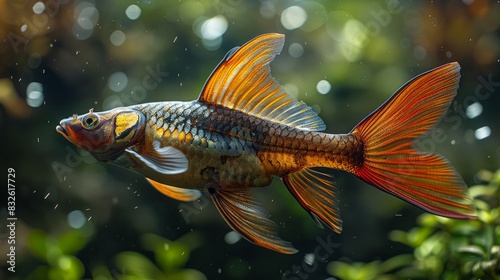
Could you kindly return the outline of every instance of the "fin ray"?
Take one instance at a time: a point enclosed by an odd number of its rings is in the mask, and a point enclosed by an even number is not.
[[[340,233],[342,229],[342,221],[340,217],[337,197],[334,191],[334,177],[311,168],[306,168],[294,173],[287,174],[283,178],[284,183],[288,189],[304,209],[310,212],[311,216],[317,221],[316,217],[318,218],[326,224],[333,230],[338,233]]]
[[[164,147],[160,147],[160,142],[155,140],[150,147],[140,154],[131,149],[124,150],[133,158],[137,161],[142,163],[154,170],[160,173],[167,175],[179,174],[185,172],[188,168],[188,161],[185,155],[180,151],[170,146]]]
[[[156,189],[163,194],[167,196],[180,201],[184,201],[188,202],[198,200],[201,196],[201,192],[197,190],[191,189],[187,189],[179,188],[160,183],[149,178],[145,179]]]
[[[230,227],[234,230],[250,241],[260,246],[285,254],[293,254],[298,251],[288,242],[281,239],[277,234],[278,226],[268,218],[268,216],[260,206],[253,198],[248,189],[218,189],[215,187],[209,187],[209,193],[216,207]]]
[[[310,107],[287,94],[283,88],[271,75],[269,64],[282,49],[284,42],[284,34],[264,34],[253,39],[241,47],[230,50],[208,79],[199,97],[199,101],[207,104],[218,105],[244,112],[251,115],[297,128],[316,131],[325,130],[325,124]]]
[[[455,218],[475,218],[475,210],[465,184],[462,179],[445,158],[439,155],[417,151],[413,146],[413,141],[426,133],[436,125],[446,111],[454,97],[458,88],[460,66],[456,62],[444,65],[415,77],[403,86],[387,101],[380,107],[361,122],[351,133],[362,139],[364,146],[364,164],[354,173],[365,181],[391,194],[401,198],[425,210],[438,215]]]

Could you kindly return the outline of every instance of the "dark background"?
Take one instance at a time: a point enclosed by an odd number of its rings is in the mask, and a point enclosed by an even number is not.
[[[0,166],[5,178],[9,167],[16,169],[16,274],[2,268],[0,276],[20,278],[58,277],[57,271],[67,269],[66,278],[124,278],[131,263],[150,271],[146,265],[125,256],[124,252],[135,252],[139,260],[147,260],[166,275],[182,274],[190,279],[250,279],[280,279],[285,272],[304,266],[304,256],[319,248],[326,260],[316,258],[303,276],[309,279],[329,278],[326,268],[330,261],[346,260],[367,262],[386,259],[411,249],[388,239],[390,230],[411,228],[422,211],[374,188],[346,173],[335,172],[344,227],[341,235],[317,227],[277,179],[270,187],[254,191],[280,227],[280,236],[294,244],[301,251],[295,255],[283,255],[261,248],[243,240],[230,245],[224,238],[230,230],[206,197],[197,203],[180,203],[161,195],[139,175],[95,160],[57,134],[54,128],[62,118],[94,109],[100,111],[119,106],[155,101],[196,99],[207,77],[227,51],[262,33],[277,32],[287,35],[284,49],[271,65],[274,76],[290,93],[314,108],[325,121],[328,133],[346,133],[413,76],[448,62],[457,61],[462,65],[460,89],[453,105],[436,131],[416,144],[422,149],[436,151],[447,157],[469,185],[476,184],[475,175],[480,169],[496,170],[500,165],[499,127],[500,123],[500,6],[497,1],[247,1],[241,0],[199,1],[55,1],[0,1]],[[175,251],[172,244],[167,269],[144,240],[155,240],[148,233],[188,246]],[[7,260],[7,229],[2,225],[0,264],[4,266]],[[324,79],[332,86],[326,94],[320,94],[315,86]],[[4,200],[0,213],[1,225],[8,218]],[[320,247],[326,242],[335,243],[335,250]]]

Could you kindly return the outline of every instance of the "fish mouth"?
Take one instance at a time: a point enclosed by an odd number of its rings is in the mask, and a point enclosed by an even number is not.
[[[61,134],[65,137],[68,137],[69,135],[68,131],[62,126],[61,125],[57,125],[56,127],[56,131]]]

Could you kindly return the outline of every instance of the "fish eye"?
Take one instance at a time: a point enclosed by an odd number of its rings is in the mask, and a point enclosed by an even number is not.
[[[90,113],[83,117],[81,121],[82,125],[85,129],[93,129],[99,122],[99,118],[96,114]]]

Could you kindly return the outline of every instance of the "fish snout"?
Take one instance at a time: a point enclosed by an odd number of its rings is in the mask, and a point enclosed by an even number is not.
[[[75,132],[73,131],[72,126],[74,126],[76,119],[74,115],[73,117],[62,119],[56,127],[56,131],[67,139],[71,141],[75,136]]]
[[[66,137],[70,135],[69,134],[66,128],[65,129],[65,124],[61,121],[59,125],[56,126],[56,131],[62,135]]]

